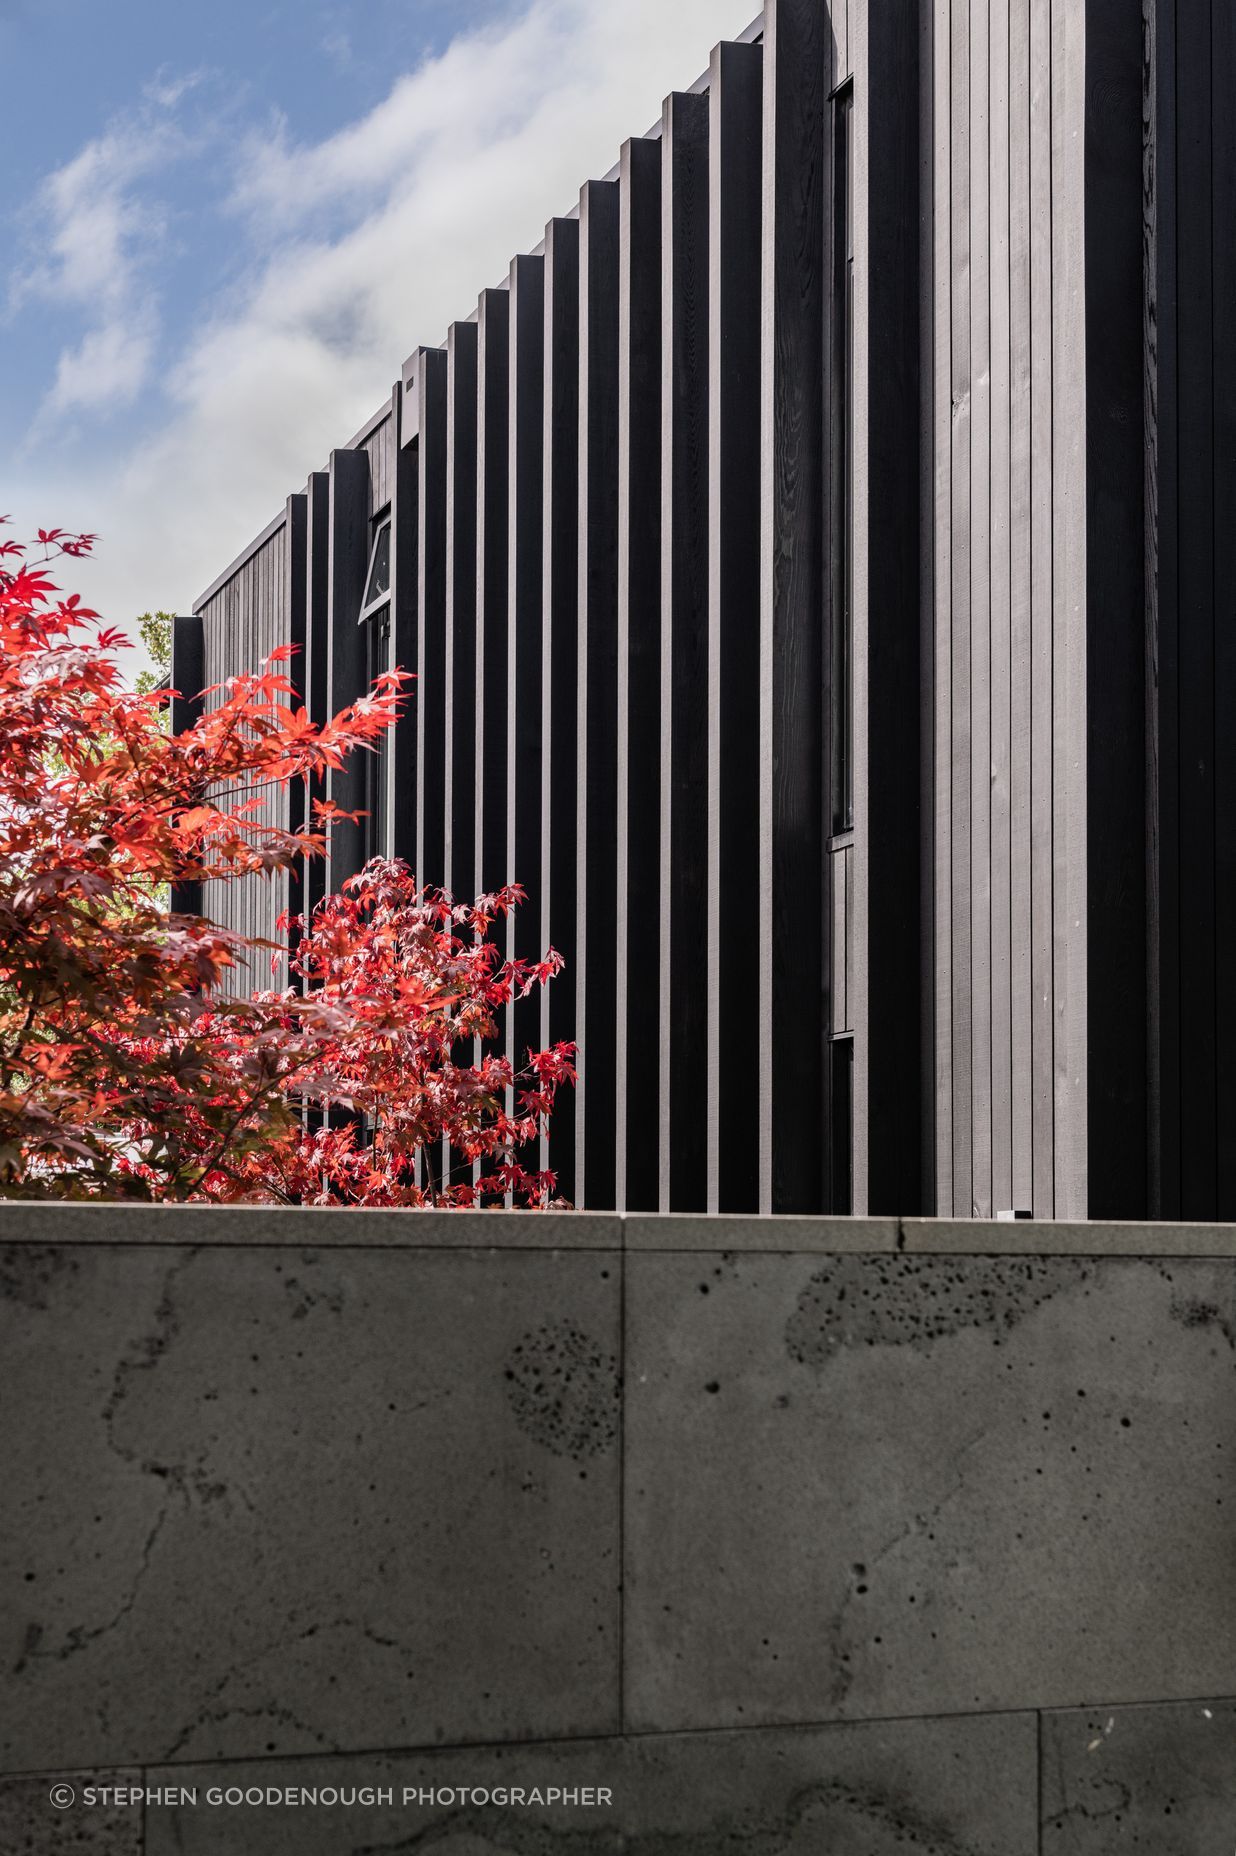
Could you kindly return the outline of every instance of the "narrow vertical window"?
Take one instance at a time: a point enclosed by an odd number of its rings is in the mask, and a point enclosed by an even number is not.
[[[387,514],[379,520],[372,543],[366,577],[360,620],[366,634],[366,683],[371,686],[375,678],[390,667],[390,568],[391,520]],[[365,834],[365,859],[388,855],[388,819],[389,735],[383,734],[366,759]]]
[[[853,422],[853,320],[852,87],[848,85],[834,98],[833,268],[832,273],[832,513],[833,615],[831,649],[831,808],[833,834],[849,830],[853,824],[853,624],[852,601]]]

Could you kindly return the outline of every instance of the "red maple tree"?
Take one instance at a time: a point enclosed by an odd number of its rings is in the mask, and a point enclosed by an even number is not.
[[[281,649],[255,674],[231,678],[208,713],[176,737],[163,730],[160,693],[126,689],[115,653],[127,641],[74,596],[61,597],[46,569],[51,558],[88,554],[95,537],[40,530],[36,564],[21,543],[0,540],[0,1193],[8,1196],[286,1202],[397,1206],[550,1203],[554,1176],[523,1166],[520,1153],[545,1130],[559,1083],[573,1081],[571,1045],[533,1054],[518,1076],[505,1054],[476,1055],[476,1040],[495,1041],[506,1002],[549,980],[562,964],[552,949],[540,963],[505,962],[488,933],[523,897],[515,885],[469,905],[418,887],[406,865],[377,860],[294,928],[290,987],[226,998],[220,982],[240,962],[271,947],[163,905],[169,885],[254,879],[322,853],[333,807],[319,801],[312,826],[289,831],[258,815],[253,788],[320,775],[375,743],[397,718],[405,672],[383,673],[368,694],[319,727],[297,705]]]

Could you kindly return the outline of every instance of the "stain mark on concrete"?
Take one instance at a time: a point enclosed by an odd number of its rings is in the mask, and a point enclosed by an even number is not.
[[[197,1258],[200,1248],[194,1247],[184,1253],[169,1269],[165,1277],[151,1327],[134,1342],[127,1355],[117,1365],[110,1394],[102,1412],[110,1446],[125,1462],[135,1461],[134,1453],[117,1442],[114,1432],[115,1417],[128,1396],[135,1376],[155,1369],[180,1332],[180,1320],[175,1307],[174,1288],[177,1279]]]
[[[1217,1330],[1224,1338],[1230,1348],[1236,1348],[1236,1307],[1230,1304],[1225,1310],[1213,1301],[1202,1297],[1175,1294],[1169,1304],[1170,1317],[1185,1329],[1206,1330]]]
[[[224,1671],[203,1694],[191,1718],[169,1744],[162,1758],[168,1762],[184,1755],[202,1729],[238,1718],[271,1719],[313,1739],[322,1749],[339,1750],[334,1743],[277,1703],[259,1699],[268,1678],[272,1683],[286,1675],[290,1660],[302,1646],[327,1637],[342,1636],[342,1645],[335,1653],[342,1667],[356,1667],[358,1645],[363,1642],[396,1653],[410,1672],[415,1663],[413,1648],[355,1618],[319,1620],[298,1629],[282,1632]],[[227,1697],[234,1684],[241,1686],[241,1696],[233,1701]],[[263,1666],[273,1660],[275,1670],[269,1677]],[[254,1688],[258,1691],[259,1700],[252,1701]]]
[[[283,1287],[291,1302],[291,1319],[304,1320],[319,1306],[338,1316],[342,1314],[345,1306],[345,1295],[341,1284],[321,1282],[311,1284],[295,1276],[288,1276],[283,1283]]]
[[[865,1849],[873,1836],[896,1847],[917,1850],[924,1856],[980,1856],[976,1846],[959,1838],[947,1825],[924,1815],[894,1793],[829,1779],[799,1789],[776,1814],[743,1812],[698,1830],[625,1832],[616,1826],[560,1830],[528,1819],[526,1810],[516,1814],[483,1806],[449,1809],[422,1829],[393,1841],[355,1845],[348,1856],[410,1856],[430,1849],[494,1852],[494,1856],[782,1856],[805,1836],[811,1848],[844,1850],[860,1838]],[[538,1782],[527,1773],[503,1782],[528,1786]],[[539,1783],[577,1784],[581,1780],[555,1775]],[[418,1783],[448,1785],[451,1781],[425,1773]]]
[[[48,1772],[36,1777],[19,1777],[0,1780],[0,1850],[7,1856],[141,1856],[143,1844],[142,1813],[125,1805],[98,1803],[92,1810],[55,1812],[48,1806],[48,1790],[51,1783],[67,1781],[79,1790],[85,1782],[111,1786],[137,1786],[143,1778],[139,1769],[128,1770]]]
[[[1094,1274],[1092,1264],[1068,1258],[970,1258],[966,1260],[848,1256],[831,1259],[812,1275],[787,1323],[785,1338],[790,1358],[819,1372],[844,1348],[906,1345],[920,1351],[966,1330],[988,1331],[997,1345],[1022,1321],[1049,1300],[1082,1287]]]
[[[506,1372],[508,1398],[517,1424],[529,1436],[555,1454],[577,1462],[595,1457],[615,1447],[619,1422],[619,1384],[616,1358],[570,1320],[559,1320],[526,1333],[511,1353]]]
[[[49,1291],[59,1278],[77,1276],[81,1265],[68,1249],[58,1246],[7,1245],[0,1247],[0,1298],[31,1310],[43,1312],[49,1308]]]

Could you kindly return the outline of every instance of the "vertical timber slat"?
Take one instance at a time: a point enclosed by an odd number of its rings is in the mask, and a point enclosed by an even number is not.
[[[590,182],[581,190],[579,232],[578,558],[576,692],[559,700],[558,714],[574,703],[576,771],[574,968],[562,984],[573,988],[574,1034],[580,1041],[583,1088],[575,1106],[576,1193],[587,1205],[606,1207],[617,1203],[617,1104],[618,818],[618,660],[619,182]],[[586,1123],[583,1114],[585,1095],[591,1111]]]
[[[822,1202],[824,1010],[822,872],[824,841],[821,717],[823,678],[819,615],[823,607],[823,341],[824,215],[822,193],[825,52],[823,12],[815,0],[768,0],[764,20],[761,421],[761,583],[760,666],[761,860],[759,895],[759,1100],[760,1210],[808,1211]]]
[[[473,896],[475,875],[477,622],[477,372],[478,332],[476,323],[457,322],[448,331],[447,356],[446,642],[444,680],[446,692],[444,885],[464,900]]]
[[[759,797],[758,736],[750,708],[759,677],[759,556],[760,276],[762,49],[756,45],[722,44],[714,49],[710,69],[709,233],[708,736],[707,1210],[755,1211],[759,1187],[745,1082],[748,1071],[750,951],[744,910],[739,899],[756,894],[759,866]]]
[[[710,98],[675,92],[664,105],[662,140],[662,522],[660,792],[660,1011],[661,1015],[659,1209],[704,1210],[707,1139],[705,1094],[699,1087],[699,1060],[707,1041],[706,963],[700,956],[707,943],[708,605],[708,177]]]
[[[540,941],[542,950],[552,946],[565,958],[565,974],[541,991],[538,1041],[542,1047],[574,1037],[575,1009],[577,898],[576,802],[580,383],[580,223],[557,217],[546,228],[544,255],[544,402],[542,550],[541,839]],[[548,1140],[542,1136],[540,1163],[555,1170],[559,1197],[574,1200],[574,1130],[571,1104],[564,1099]]]
[[[617,709],[616,1108],[616,1205],[629,1210],[655,1210],[658,1203],[658,1091],[660,1028],[657,991],[649,982],[659,967],[659,845],[651,823],[659,817],[659,754],[653,751],[660,734],[661,429],[661,149],[655,140],[633,139],[622,146],[619,181]],[[586,1036],[586,1018],[580,1013],[580,1036]]]

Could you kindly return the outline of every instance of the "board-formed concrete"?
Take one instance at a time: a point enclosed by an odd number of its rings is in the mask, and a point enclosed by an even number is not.
[[[631,1255],[627,1257],[625,1649],[626,1725],[646,1731],[1168,1698],[1236,1692],[1236,1637],[1230,1628],[1236,1544],[1236,1272],[1230,1262],[1034,1257]]]
[[[108,1247],[92,1244],[0,1250],[0,1359],[2,1366],[0,1597],[5,1675],[0,1685],[0,1771],[612,1732],[617,1719],[619,1265],[606,1253]]]
[[[343,1856],[395,1856],[427,1849],[439,1856],[717,1856],[901,1856],[908,1847],[923,1856],[1037,1856],[1036,1725],[1032,1715],[950,1721],[927,1720],[755,1734],[667,1736],[653,1739],[513,1747],[381,1759],[309,1760],[151,1773],[148,1783],[197,1787],[197,1804],[149,1810],[146,1856]],[[207,1802],[207,1787],[253,1787],[389,1787],[395,1802],[352,1806],[220,1805]],[[504,1788],[580,1790],[579,1803],[500,1805],[441,1795]],[[440,1803],[402,1802],[404,1789],[434,1791]],[[582,1803],[584,1789],[612,1791],[612,1803]]]
[[[1197,1700],[1175,1705],[1074,1710],[1045,1715],[1042,1725],[1043,1849],[1055,1856],[1126,1856],[1126,1852],[1153,1852],[1155,1856],[1226,1856],[1236,1838],[1236,1701]]]
[[[948,1856],[1018,1856],[1033,1849],[1042,1802],[1044,1849],[1098,1856],[1126,1847],[1203,1850],[1226,1821],[1234,1706],[1236,1651],[1232,1599],[1236,1546],[1236,1231],[1165,1227],[1161,1254],[1146,1254],[1147,1227],[1089,1227],[1097,1252],[1060,1253],[1071,1227],[988,1224],[975,1254],[943,1223],[687,1217],[384,1214],[0,1206],[0,1651],[0,1850],[71,1856],[360,1856],[431,1847],[466,1856],[835,1856],[889,1856],[908,1845]],[[98,1768],[165,1784],[396,1785],[400,1808],[152,1807],[112,1809],[56,1811],[46,1793]],[[402,1785],[536,1784],[615,1786],[615,1813],[453,1804],[403,1816]]]

